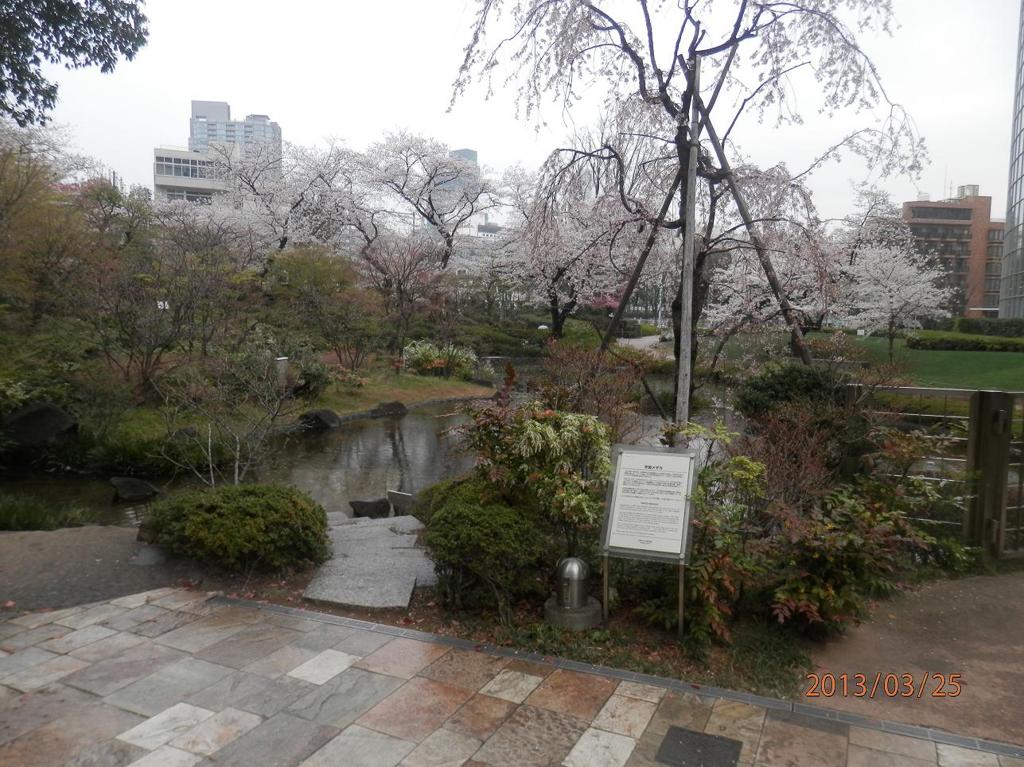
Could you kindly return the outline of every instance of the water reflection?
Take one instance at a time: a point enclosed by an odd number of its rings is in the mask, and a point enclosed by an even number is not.
[[[453,406],[412,411],[403,417],[355,421],[344,424],[340,429],[326,432],[306,434],[290,439],[274,464],[259,474],[260,480],[291,484],[306,491],[329,511],[350,513],[349,500],[381,498],[390,490],[415,493],[436,482],[466,471],[472,466],[473,457],[464,450],[456,427],[466,422],[466,417]]]

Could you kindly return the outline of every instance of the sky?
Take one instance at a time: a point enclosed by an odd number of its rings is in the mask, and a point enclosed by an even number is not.
[[[362,149],[391,131],[405,129],[435,137],[451,146],[477,148],[481,163],[497,172],[516,163],[536,167],[570,132],[558,106],[544,110],[545,127],[517,118],[511,90],[499,89],[488,101],[483,87],[474,87],[448,111],[453,86],[475,6],[468,0],[289,0],[148,0],[143,9],[149,18],[150,40],[132,62],[121,62],[112,74],[48,66],[47,74],[59,84],[59,102],[51,118],[70,128],[77,148],[120,174],[128,184],[152,185],[153,148],[161,145],[186,147],[191,99],[228,101],[235,119],[261,112],[280,124],[285,141],[309,145],[333,138]],[[931,162],[918,179],[890,178],[881,183],[897,202],[916,199],[922,191],[939,200],[960,184],[979,184],[982,194],[993,196],[993,216],[1004,216],[1020,0],[893,0],[897,25],[892,36],[864,37],[861,43],[877,65],[889,96],[908,110],[928,147]],[[737,133],[743,151],[757,163],[784,162],[795,171],[865,117],[825,118],[809,108],[802,127],[780,130],[748,120]],[[841,217],[851,210],[854,184],[864,179],[864,170],[856,161],[830,165],[814,174],[810,181],[821,216]]]

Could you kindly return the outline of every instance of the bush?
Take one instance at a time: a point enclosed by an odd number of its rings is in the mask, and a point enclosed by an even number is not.
[[[841,399],[847,378],[837,371],[811,366],[789,364],[770,366],[763,372],[744,381],[737,390],[735,401],[736,409],[748,418],[759,418],[782,404],[796,401],[837,402]]]
[[[543,580],[539,565],[545,549],[545,542],[534,519],[496,497],[485,482],[473,480],[460,483],[449,483],[433,497],[439,501],[430,515],[424,540],[432,555],[438,577],[438,596],[447,609],[459,609],[487,594],[493,599],[502,623],[511,624],[512,605],[517,598],[536,591]]]
[[[838,432],[818,431],[797,420],[771,421],[794,407],[809,413],[813,406],[805,402],[774,411],[765,419],[765,439],[735,441],[736,435],[693,425],[677,432],[682,436],[703,438],[710,455],[715,442],[724,448],[702,468],[694,497],[693,546],[687,574],[687,624],[691,639],[699,646],[713,640],[728,641],[734,615],[744,614],[770,620],[817,636],[836,631],[863,615],[870,598],[893,592],[901,575],[922,563],[961,568],[965,553],[936,545],[934,540],[915,529],[910,518],[932,518],[943,501],[929,483],[909,481],[895,473],[893,463],[876,453],[872,455],[879,472],[841,484],[823,456],[800,478],[801,455],[812,452],[816,442],[833,440]],[[673,576],[667,569],[658,580],[633,595],[638,612],[650,621],[669,627],[675,623]],[[800,443],[793,455],[778,459],[796,466],[780,483],[774,476],[776,455],[791,449],[786,439]],[[880,431],[864,438],[867,443],[889,440],[888,432]]]
[[[625,362],[597,349],[551,341],[547,345],[548,355],[543,361],[540,385],[543,403],[554,410],[594,415],[610,428],[612,441],[632,442],[641,435],[642,420],[639,414],[639,401],[643,392],[640,381],[642,375],[639,365]]]
[[[426,375],[439,375],[469,379],[473,374],[478,359],[472,350],[449,344],[436,345],[428,341],[422,340],[413,342],[406,346],[403,352],[404,365],[417,374]]]
[[[495,405],[469,411],[474,422],[465,429],[467,446],[479,454],[478,475],[511,497],[525,499],[565,535],[568,556],[575,556],[581,532],[595,529],[601,518],[606,484],[610,471],[610,430],[594,416],[550,410],[535,402],[519,407],[511,405],[507,387]]]
[[[961,333],[1002,337],[1013,337],[1017,338],[1024,337],[1024,319],[1018,318],[962,317],[956,319],[951,329]]]
[[[926,550],[926,539],[918,534],[902,512],[874,498],[859,486],[841,485],[828,495],[820,510],[808,514],[777,508],[773,516],[781,534],[776,536],[777,555],[773,557],[770,584],[773,616],[781,623],[789,622],[816,633],[831,633],[864,616],[868,598],[883,596],[895,591],[897,574],[914,549]]]
[[[929,350],[987,351],[992,352],[1024,352],[1024,338],[1013,338],[990,335],[979,335],[955,332],[931,331],[919,331],[907,338],[907,346],[914,349]]]
[[[477,354],[485,356],[504,356],[513,357],[536,356],[541,354],[545,342],[549,334],[545,331],[536,330],[536,326],[527,327],[520,324],[505,322],[492,325],[462,320],[456,330],[456,341],[461,345],[474,349]]]
[[[323,508],[303,492],[286,486],[264,485],[224,485],[211,490],[187,493],[154,504],[149,524],[157,540],[178,554],[236,570],[251,569],[274,572],[309,562],[321,562],[328,556],[327,521]]]
[[[432,485],[416,494],[415,503],[410,513],[425,525],[429,525],[434,513],[448,502],[473,503],[484,503],[487,498],[493,498],[494,490],[475,479],[471,480],[464,479],[445,480]]]
[[[315,400],[325,392],[332,381],[332,376],[327,366],[319,357],[312,354],[305,354],[297,362],[297,378],[293,391],[297,397],[311,401]]]

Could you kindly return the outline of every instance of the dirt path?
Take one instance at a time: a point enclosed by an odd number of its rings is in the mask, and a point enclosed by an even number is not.
[[[14,610],[64,607],[108,599],[162,587],[178,585],[180,580],[201,577],[201,571],[191,563],[179,560],[167,560],[158,549],[136,541],[137,529],[109,526],[89,526],[52,531],[0,532],[0,613],[5,602],[14,601]]]
[[[807,700],[867,716],[944,729],[955,733],[1024,744],[1024,572],[936,582],[878,605],[874,618],[816,652],[813,659],[818,673],[850,674],[851,697],[835,696],[829,699]],[[961,674],[962,690],[960,697],[930,697],[936,681],[930,681],[922,698],[887,698],[879,691],[874,699],[852,697],[853,674],[867,674],[869,687],[877,672],[915,675],[914,692],[924,674]]]

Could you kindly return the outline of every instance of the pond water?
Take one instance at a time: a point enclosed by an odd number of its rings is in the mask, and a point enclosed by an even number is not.
[[[290,484],[307,492],[328,511],[350,514],[349,500],[383,498],[388,490],[415,493],[437,482],[467,472],[475,458],[465,450],[457,427],[467,422],[461,403],[452,403],[413,409],[404,416],[348,421],[336,430],[299,433],[281,441],[270,460],[255,477],[258,481]],[[105,478],[64,475],[36,474],[0,482],[0,493],[27,494],[57,506],[73,506],[89,511],[91,517],[104,524],[137,525],[148,504],[113,503],[113,488]],[[631,438],[643,444],[657,445],[661,422],[657,416],[644,414]],[[201,485],[195,477],[183,476],[156,484],[165,496]],[[712,423],[716,413],[706,412],[698,419]],[[670,386],[671,382],[657,381],[659,387]]]
[[[287,483],[306,491],[328,510],[350,514],[349,500],[382,498],[388,489],[414,493],[434,483],[467,471],[473,465],[473,456],[464,450],[456,428],[467,421],[458,403],[414,409],[404,416],[351,421],[332,431],[302,433],[289,437],[274,452],[273,460],[256,475],[258,481]],[[60,506],[70,505],[89,510],[104,524],[137,524],[147,504],[114,504],[112,486],[105,479],[70,475],[45,475],[35,474],[0,483],[0,493],[27,494]],[[183,476],[169,482],[155,483],[166,495],[200,485],[197,479]]]

